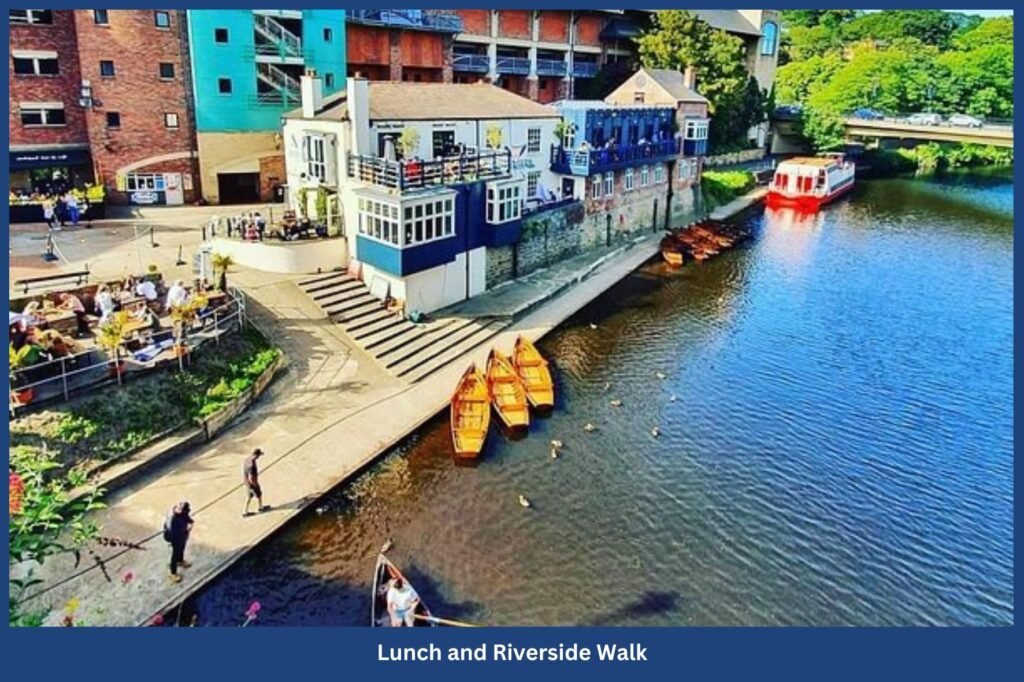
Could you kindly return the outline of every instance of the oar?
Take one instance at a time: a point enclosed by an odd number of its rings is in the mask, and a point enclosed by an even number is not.
[[[441,618],[419,614],[415,614],[414,618],[438,624],[456,627],[480,627],[479,625],[448,619]]]

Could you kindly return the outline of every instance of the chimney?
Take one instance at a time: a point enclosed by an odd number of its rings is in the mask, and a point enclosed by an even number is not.
[[[313,69],[308,69],[301,78],[300,87],[303,118],[314,118],[317,112],[322,108],[323,98],[322,82]]]
[[[374,155],[370,148],[369,137],[369,81],[359,75],[347,79],[346,84],[347,89],[346,96],[347,115],[351,131],[351,150],[358,155]]]
[[[687,88],[695,92],[696,92],[696,73],[695,69],[692,65],[686,67],[683,78],[684,84]]]

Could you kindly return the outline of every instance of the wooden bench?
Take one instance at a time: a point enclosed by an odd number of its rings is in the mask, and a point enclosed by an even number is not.
[[[90,272],[87,270],[45,276],[32,277],[15,280],[14,285],[18,288],[22,288],[24,294],[28,294],[30,289],[39,288],[47,288],[52,285],[69,284],[73,279],[75,286],[80,286],[84,283],[88,283]]]

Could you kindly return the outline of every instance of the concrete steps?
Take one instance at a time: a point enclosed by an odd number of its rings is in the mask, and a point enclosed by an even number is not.
[[[412,382],[419,381],[445,366],[456,358],[485,342],[510,324],[510,319],[478,318],[455,316],[441,318],[425,324],[413,324],[398,314],[385,310],[382,301],[371,295],[365,284],[344,272],[331,272],[300,281],[298,285],[331,320],[341,326],[351,339],[392,374]]]

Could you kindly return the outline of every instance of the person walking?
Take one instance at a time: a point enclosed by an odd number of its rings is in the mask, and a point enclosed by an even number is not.
[[[247,517],[251,515],[249,508],[251,500],[256,497],[258,507],[257,511],[262,512],[270,507],[264,506],[262,498],[262,490],[259,482],[258,459],[262,456],[263,452],[260,448],[255,448],[252,453],[245,461],[243,467],[243,476],[247,491],[247,496],[244,509],[242,516]]]
[[[190,568],[192,564],[184,559],[185,550],[194,522],[190,515],[190,502],[184,501],[174,506],[169,513],[164,525],[163,532],[164,539],[171,545],[171,551],[169,581],[176,583],[181,582],[182,578],[177,571],[177,567]]]
[[[79,206],[78,201],[74,194],[69,190],[65,196],[65,204],[67,208],[69,217],[73,226],[77,226],[79,219]]]
[[[48,196],[42,202],[44,219],[49,229],[54,230],[58,230],[60,229],[57,223],[55,207],[55,202],[53,198]]]

